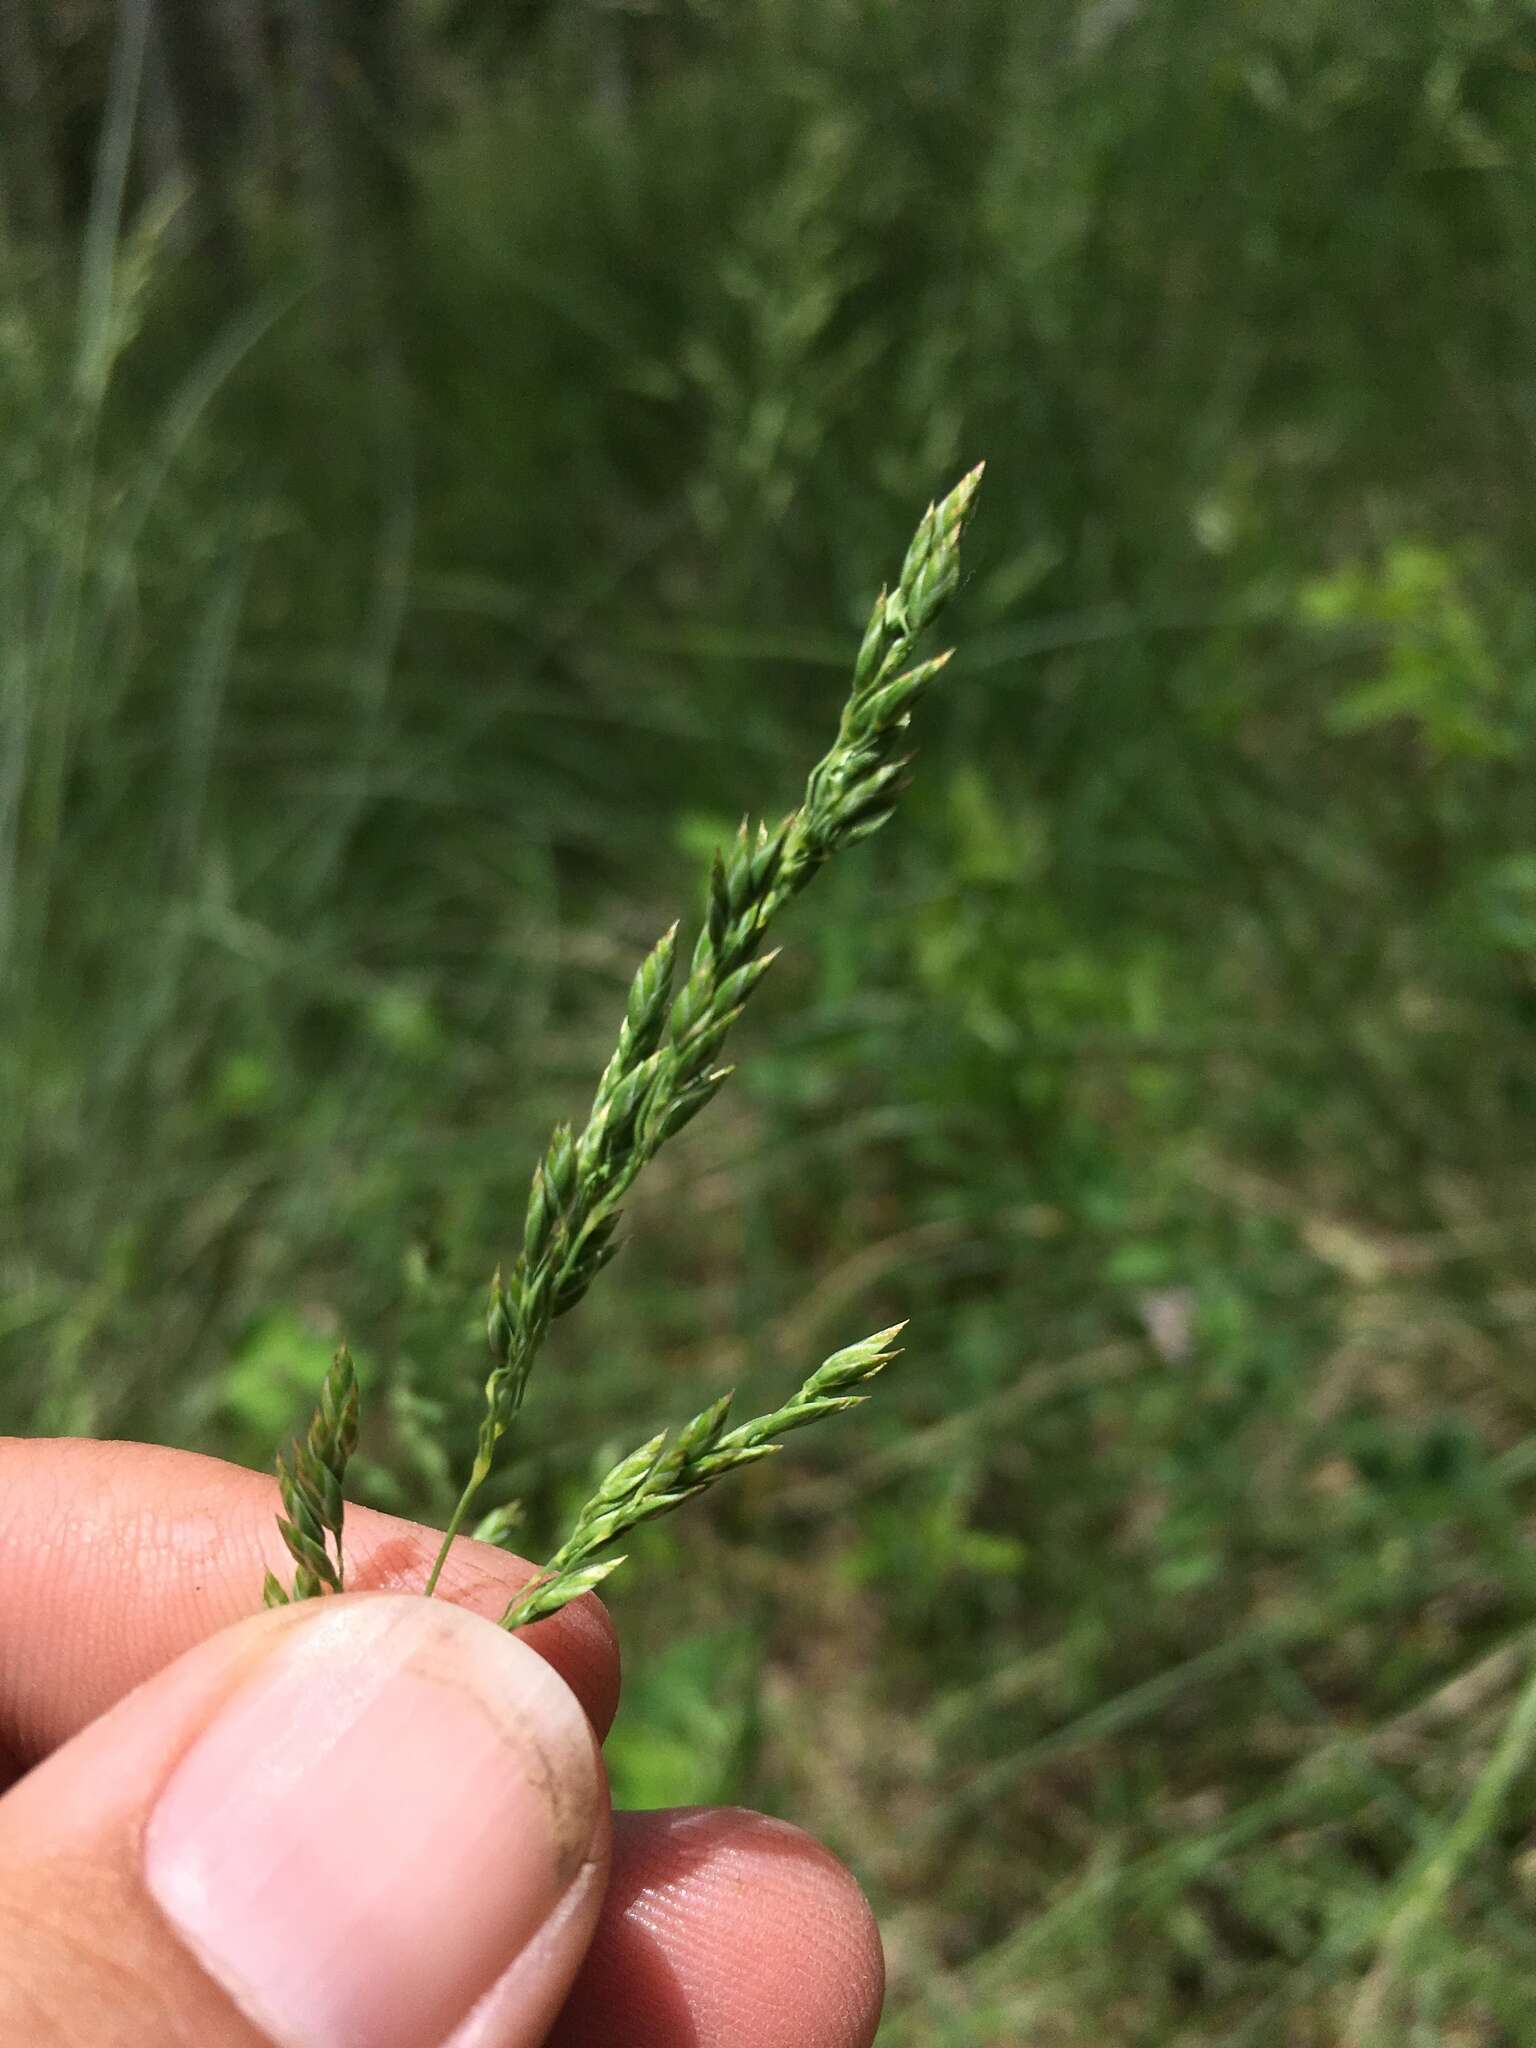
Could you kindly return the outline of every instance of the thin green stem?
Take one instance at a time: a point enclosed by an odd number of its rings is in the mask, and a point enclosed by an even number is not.
[[[1369,2048],[1387,2034],[1388,2004],[1424,1930],[1443,1916],[1452,1892],[1470,1860],[1499,1826],[1509,1791],[1536,1751],[1536,1672],[1529,1671],[1489,1759],[1473,1785],[1458,1815],[1411,1865],[1393,1889],[1378,1920],[1384,1921],[1376,1962],[1357,1994],[1346,2036],[1349,2048]]]
[[[461,1532],[484,1476],[476,1468],[465,1485],[446,1527],[442,1540],[423,1589],[425,1596],[430,1597],[434,1594],[454,1541]]]

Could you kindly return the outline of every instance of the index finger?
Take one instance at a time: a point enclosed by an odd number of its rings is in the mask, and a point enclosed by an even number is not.
[[[196,1454],[136,1444],[0,1438],[0,1747],[17,1766],[28,1767],[194,1644],[258,1609],[264,1570],[292,1573],[274,1523],[279,1499],[273,1479]],[[618,1696],[618,1647],[604,1608],[589,1596],[525,1631],[525,1639],[560,1672],[582,1703],[601,1737],[611,1723]],[[440,1540],[436,1533],[394,1516],[349,1505],[346,1521],[348,1590],[420,1590]],[[455,1544],[440,1584],[440,1596],[494,1619],[537,1568],[492,1546],[465,1539]]]

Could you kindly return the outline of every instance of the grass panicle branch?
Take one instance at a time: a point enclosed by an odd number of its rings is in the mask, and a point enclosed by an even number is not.
[[[264,1586],[265,1605],[274,1606],[343,1590],[344,1479],[358,1436],[359,1396],[355,1366],[344,1344],[335,1353],[322,1388],[320,1401],[304,1438],[295,1443],[288,1457],[278,1456],[277,1468],[283,1511],[277,1524],[296,1568],[291,1596],[270,1571]]]
[[[531,1369],[552,1321],[575,1306],[617,1251],[622,1201],[647,1162],[706,1106],[733,1070],[717,1063],[726,1038],[776,955],[762,950],[772,921],[834,853],[871,835],[888,820],[904,787],[906,735],[912,713],[949,658],[947,653],[908,667],[916,643],[944,607],[958,583],[960,548],[983,472],[979,464],[940,503],[930,505],[913,537],[895,587],[881,590],[864,632],[836,739],[809,777],[800,807],[776,825],[743,823],[729,852],[717,850],[710,871],[706,914],[682,986],[676,989],[678,927],[663,934],[634,977],[618,1039],[580,1133],[561,1123],[533,1173],[519,1252],[509,1274],[498,1270],[490,1289],[485,1329],[492,1360],[473,1464],[425,1589],[434,1591],[444,1563],[525,1397]]]
[[[492,1280],[484,1323],[492,1362],[474,1460],[424,1587],[429,1596],[524,1399],[531,1369],[552,1321],[575,1306],[618,1249],[622,1202],[647,1162],[708,1103],[732,1071],[718,1060],[731,1029],[777,955],[763,946],[773,920],[835,853],[875,833],[891,815],[905,785],[907,731],[914,710],[950,657],[946,653],[912,665],[913,651],[958,584],[960,546],[981,480],[980,465],[923,515],[895,584],[879,592],[863,635],[836,737],[808,778],[800,806],[775,826],[744,820],[731,849],[715,851],[704,918],[680,986],[677,925],[662,935],[634,976],[617,1040],[581,1130],[560,1123],[534,1169],[516,1261]],[[622,1532],[695,1496],[725,1474],[773,1453],[784,1434],[860,1403],[860,1387],[888,1363],[891,1329],[833,1356],[780,1409],[728,1432],[729,1395],[702,1412],[674,1440],[660,1434],[611,1471],[542,1575],[509,1606],[503,1624],[511,1629],[551,1613],[598,1582],[622,1560],[597,1557]],[[358,1427],[357,1382],[344,1346],[336,1354],[307,1436],[277,1465],[283,1508],[278,1527],[297,1568],[291,1595],[269,1571],[263,1594],[269,1606],[343,1589],[343,1481]]]
[[[671,1512],[733,1471],[774,1454],[787,1433],[860,1405],[867,1396],[862,1390],[898,1353],[890,1347],[903,1325],[896,1325],[832,1355],[781,1408],[727,1431],[732,1396],[727,1394],[692,1419],[674,1438],[662,1431],[613,1467],[579,1513],[567,1539],[546,1564],[542,1574],[521,1591],[505,1610],[501,1625],[511,1630],[552,1614],[599,1583],[624,1562],[623,1556],[603,1558],[598,1554],[636,1525]]]

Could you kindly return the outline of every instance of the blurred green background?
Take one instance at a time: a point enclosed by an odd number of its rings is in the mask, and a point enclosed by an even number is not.
[[[925,708],[916,786],[897,824],[817,883],[737,1044],[738,1081],[649,1175],[623,1259],[554,1340],[500,1488],[537,1553],[605,1459],[732,1384],[769,1402],[834,1346],[909,1316],[909,1352],[868,1409],[644,1539],[612,1590],[630,1674],[612,1765],[626,1801],[746,1800],[814,1827],[855,1864],[883,1918],[892,1970],[889,2046],[1526,2043],[1536,2039],[1536,1278],[1536,599],[1536,14],[1526,0],[351,0],[220,9],[4,0],[0,385],[0,1421],[9,1430],[147,1436],[265,1465],[345,1330],[366,1373],[361,1498],[441,1520],[478,1419],[482,1296],[551,1119],[581,1111],[642,950],[699,889],[700,860],[742,812],[786,809],[831,727],[864,612],[930,495],[988,457],[944,690]]]

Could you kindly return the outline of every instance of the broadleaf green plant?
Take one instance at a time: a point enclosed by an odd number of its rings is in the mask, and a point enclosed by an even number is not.
[[[801,804],[775,827],[743,823],[730,852],[716,851],[709,875],[707,911],[682,988],[676,988],[677,925],[663,935],[634,976],[617,1042],[580,1133],[562,1122],[533,1171],[519,1252],[508,1274],[493,1278],[485,1322],[492,1362],[474,1460],[423,1590],[433,1594],[451,1549],[523,1404],[533,1365],[553,1320],[575,1306],[617,1251],[621,1204],[647,1162],[712,1100],[733,1069],[716,1063],[726,1039],[775,956],[762,948],[773,921],[833,854],[873,834],[889,819],[905,785],[905,745],[912,712],[950,658],[947,653],[907,666],[919,638],[943,609],[958,583],[960,546],[982,476],[980,464],[920,521],[894,588],[881,589],[864,632],[835,740],[809,776]],[[730,1472],[772,1454],[783,1434],[859,1404],[863,1387],[890,1361],[893,1327],[834,1354],[778,1410],[728,1431],[729,1394],[695,1417],[674,1439],[663,1431],[613,1467],[580,1512],[568,1538],[501,1617],[509,1630],[544,1617],[595,1586],[624,1560],[597,1554],[638,1523],[676,1508]],[[357,1431],[357,1385],[346,1347],[337,1352],[308,1434],[278,1466],[283,1511],[278,1527],[296,1566],[291,1596],[269,1572],[264,1594],[269,1606],[344,1588],[342,1483]]]

